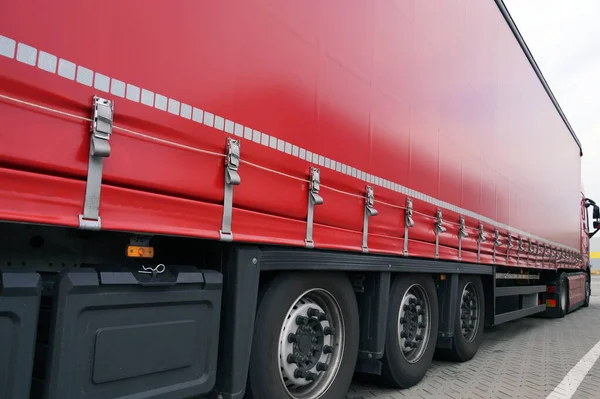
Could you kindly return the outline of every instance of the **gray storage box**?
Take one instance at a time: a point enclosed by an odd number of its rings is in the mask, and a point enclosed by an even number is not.
[[[0,270],[0,399],[20,399],[29,397],[35,351],[35,346],[37,323],[41,290],[41,283],[40,276],[36,273]]]
[[[60,275],[55,295],[46,379],[45,397],[49,399],[70,399],[81,398],[96,399],[134,397],[143,398],[185,398],[209,392],[215,384],[222,284],[222,274],[212,271],[201,271],[195,268],[167,266],[159,273],[146,273],[151,270],[117,271],[100,268],[75,269]]]

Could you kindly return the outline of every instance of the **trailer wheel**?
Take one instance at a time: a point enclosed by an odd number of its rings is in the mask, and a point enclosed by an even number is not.
[[[585,288],[585,297],[584,301],[582,305],[584,307],[588,307],[590,302],[591,291],[590,272],[586,273]]]
[[[385,346],[385,353],[383,359],[383,376],[388,384],[397,388],[408,388],[418,383],[424,376],[431,363],[435,349],[439,323],[437,294],[433,280],[427,275],[409,274],[411,275],[397,275],[391,287]]]
[[[249,387],[253,398],[260,399],[335,399],[344,397],[350,385],[357,359],[359,322],[357,302],[349,279],[342,273],[282,273],[271,281],[261,300],[256,317],[249,372]]]
[[[558,313],[558,318],[564,317],[567,313],[568,307],[569,291],[567,275],[565,272],[561,272],[558,277],[556,288],[559,299],[558,308],[559,306]]]
[[[459,279],[459,300],[455,322],[453,344],[450,355],[453,360],[463,362],[472,359],[475,355],[483,339],[483,333],[485,314],[485,309],[483,287],[481,280],[479,276],[461,276]]]

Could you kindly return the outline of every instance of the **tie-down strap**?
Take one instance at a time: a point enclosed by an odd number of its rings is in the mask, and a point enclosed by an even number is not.
[[[112,101],[104,99],[94,96],[92,102],[92,119],[90,127],[90,140],[88,169],[83,213],[79,217],[79,224],[81,229],[92,230],[101,230],[101,219],[99,214],[99,210],[104,159],[110,156],[111,148],[109,142],[110,137],[112,133],[114,110],[114,105]]]

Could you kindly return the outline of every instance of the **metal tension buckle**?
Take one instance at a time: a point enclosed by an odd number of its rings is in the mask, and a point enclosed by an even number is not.
[[[99,215],[99,209],[102,179],[103,159],[110,156],[111,148],[108,141],[112,133],[114,112],[114,105],[112,101],[103,99],[95,95],[92,100],[92,112],[90,128],[90,145],[89,152],[88,169],[83,213],[79,215],[79,228],[87,230],[101,230],[101,219]]]
[[[486,242],[486,239],[484,235],[484,227],[482,222],[479,223],[478,237],[477,242],[478,242],[477,253],[477,262],[479,263],[481,259],[481,243]]]
[[[532,242],[534,241],[529,241],[529,253],[534,259],[534,265],[537,265],[537,258],[533,255],[536,255],[536,243]],[[530,261],[526,262],[529,263],[529,262]]]
[[[520,265],[520,255],[523,250],[524,252],[523,241],[522,237],[519,237],[518,245],[517,250],[517,265]]]
[[[439,257],[439,234],[446,232],[447,230],[443,225],[443,223],[442,210],[438,208],[436,212],[435,233],[435,258],[438,259]]]
[[[324,200],[319,194],[320,188],[320,169],[311,166],[310,171],[310,177],[308,193],[308,208],[307,219],[306,236],[305,243],[307,248],[314,248],[313,235],[313,229],[314,209],[315,205],[319,205],[323,204]]]
[[[403,249],[404,256],[408,256],[409,252],[408,251],[408,234],[409,228],[413,227],[415,223],[413,219],[413,202],[411,198],[406,198],[405,220],[404,243],[404,251]]]
[[[494,243],[493,250],[493,263],[496,264],[496,248],[502,246],[502,242],[500,240],[499,230],[497,229],[495,229],[494,234],[494,240],[493,245]]]
[[[506,265],[509,265],[510,259],[510,251],[513,247],[512,241],[512,237],[509,231],[507,238],[507,248],[506,261]]]
[[[240,163],[240,142],[231,138],[227,138],[227,142],[225,162],[224,185],[224,203],[222,223],[222,227],[220,231],[220,237],[221,241],[233,241],[233,235],[231,230],[232,216],[233,187],[241,183],[241,179],[238,170]]]
[[[459,243],[458,244],[458,260],[461,261],[462,259],[462,239],[468,237],[469,235],[466,230],[466,226],[464,217],[460,216],[459,220],[458,239]]]
[[[363,228],[363,232],[362,249],[364,253],[368,252],[368,218],[371,217],[377,216],[378,212],[374,207],[374,191],[372,186],[366,186],[365,204],[364,209]]]

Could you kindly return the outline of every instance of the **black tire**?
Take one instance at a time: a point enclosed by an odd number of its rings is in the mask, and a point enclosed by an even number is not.
[[[568,311],[569,301],[569,291],[567,275],[565,272],[561,272],[558,277],[556,287],[556,291],[558,295],[558,302],[557,306],[558,310],[558,318],[562,318],[566,315]]]
[[[585,290],[585,298],[582,307],[588,307],[590,302],[591,292],[591,280],[590,282],[591,277],[589,271],[586,273]]]
[[[350,385],[356,364],[359,340],[359,318],[356,298],[350,281],[346,275],[339,273],[322,273],[294,272],[292,273],[282,273],[273,279],[265,290],[259,305],[255,321],[255,326],[252,346],[248,379],[248,396],[257,399],[279,399],[300,397],[288,392],[283,382],[279,364],[279,343],[283,325],[291,308],[301,296],[309,290],[318,289],[326,291],[339,304],[339,311],[344,321],[345,338],[342,355],[337,374],[325,391],[314,398],[324,399],[336,399],[345,397]],[[309,394],[301,399],[308,399],[314,397]],[[329,369],[328,373],[336,370]]]
[[[483,334],[485,315],[485,301],[482,282],[479,276],[474,276],[467,275],[459,277],[457,311],[455,317],[454,335],[452,347],[449,352],[449,356],[452,360],[462,362],[472,359],[475,355],[483,339]],[[462,300],[463,294],[467,286],[475,291],[477,307],[472,311],[477,319],[473,322],[477,325],[467,334],[463,329],[463,318]]]
[[[435,349],[437,339],[439,318],[437,292],[431,276],[416,274],[403,275],[398,273],[391,287],[385,346],[385,353],[383,359],[383,372],[384,382],[395,388],[409,388],[422,380],[431,363]],[[400,312],[403,299],[408,290],[415,285],[421,286],[429,301],[429,335],[422,354],[412,362],[408,361],[403,352],[400,340]]]

